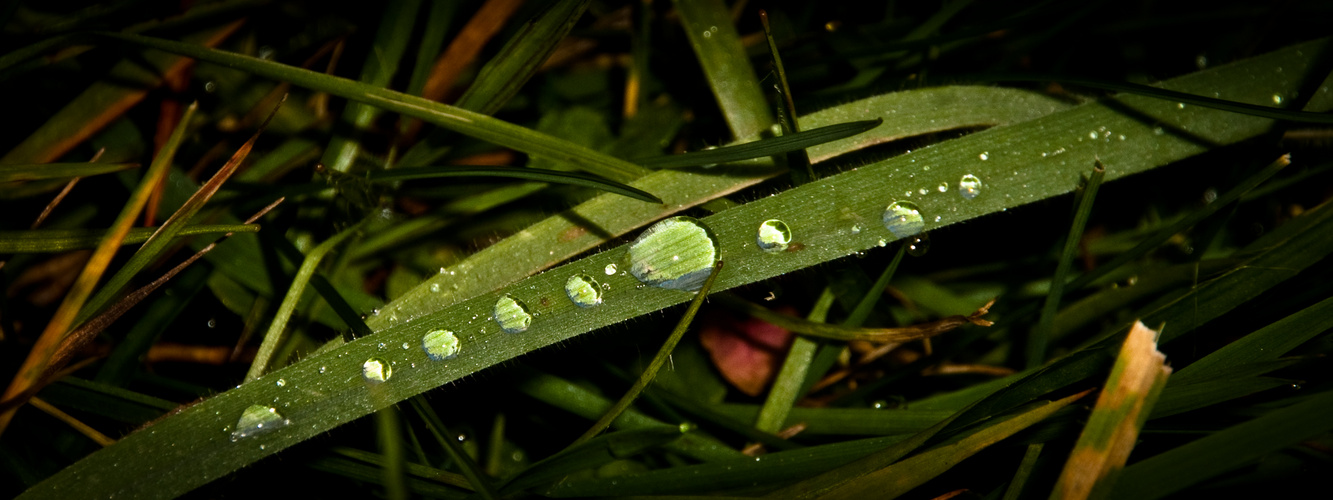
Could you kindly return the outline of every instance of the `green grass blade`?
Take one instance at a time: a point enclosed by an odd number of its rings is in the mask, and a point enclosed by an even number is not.
[[[359,81],[370,87],[387,88],[392,80],[406,51],[421,5],[420,0],[393,0],[385,3],[386,7],[373,44],[362,67]],[[378,108],[360,101],[349,104],[342,112],[341,125],[346,128],[346,132],[335,132],[324,152],[321,163],[334,172],[348,172],[361,152],[360,134],[368,129],[382,111]]]
[[[486,477],[465,451],[461,449],[441,420],[434,410],[423,397],[418,396],[411,399],[411,403],[414,409],[427,425],[432,434],[454,462],[457,463],[472,488],[488,500],[494,500],[498,497],[490,479]]]
[[[40,229],[24,231],[0,231],[0,253],[50,253],[97,247],[109,230],[104,229]],[[179,238],[197,235],[209,235],[229,233],[254,233],[260,231],[260,224],[229,224],[225,225],[186,225],[172,237]],[[132,228],[121,241],[121,245],[131,245],[146,242],[160,227]]]
[[[1045,443],[1035,443],[1028,446],[1022,461],[1019,466],[1014,476],[1004,493],[1002,500],[1017,500],[1021,497],[1024,487],[1034,468]]]
[[[1269,412],[1262,416],[1135,463],[1124,469],[1110,498],[1145,500],[1161,498],[1239,467],[1260,457],[1333,430],[1333,420],[1327,417],[1333,410],[1333,392],[1325,392],[1308,397],[1296,404]]]
[[[447,166],[443,167],[425,167],[401,168],[367,173],[371,181],[390,182],[404,180],[455,177],[503,177],[580,186],[618,194],[650,203],[662,203],[661,199],[645,191],[621,183],[610,181],[585,173],[516,167],[488,166]]]
[[[883,121],[876,119],[831,125],[752,142],[681,154],[642,159],[637,161],[640,165],[650,168],[678,168],[708,166],[782,154],[800,150],[857,135],[878,127]]]
[[[308,465],[312,468],[364,482],[376,484],[383,482],[381,471],[385,459],[380,454],[343,447],[336,447],[328,454],[313,459]],[[415,493],[432,498],[462,499],[467,498],[470,491],[468,482],[462,475],[408,462],[405,466],[407,474],[407,486]]]
[[[800,391],[807,377],[808,369],[819,347],[819,342],[799,336],[794,339],[781,368],[755,421],[755,428],[770,433],[778,433],[787,419],[789,412],[801,395]],[[835,296],[830,287],[825,287],[806,319],[813,322],[823,323],[833,303]]]
[[[859,328],[842,325],[833,325],[796,318],[778,313],[758,305],[730,296],[722,296],[717,299],[727,306],[744,311],[753,316],[792,332],[812,336],[844,341],[860,340],[883,343],[892,342],[900,343],[928,338],[967,324],[989,324],[979,318],[985,311],[979,311],[970,316],[953,316],[927,323],[898,328]],[[874,293],[877,297],[881,293]]]
[[[128,494],[170,498],[389,404],[595,329],[687,301],[690,294],[651,287],[637,288],[633,277],[606,277],[612,288],[600,309],[582,309],[562,298],[564,281],[574,272],[593,274],[625,256],[622,246],[575,261],[563,267],[519,281],[493,282],[475,286],[493,290],[462,301],[422,304],[418,319],[382,329],[372,336],[314,354],[255,383],[215,395],[122,440],[75,463],[26,492],[22,498],[81,498]],[[1068,192],[1078,171],[1060,163],[1077,156],[1081,166],[1096,154],[1108,165],[1108,181],[1141,172],[1207,151],[1199,136],[1212,144],[1230,144],[1266,133],[1272,121],[1201,108],[1181,109],[1153,99],[1125,95],[1112,105],[1097,102],[1011,126],[997,127],[832,176],[704,218],[715,235],[730,272],[719,277],[714,289],[729,289],[873,248],[890,234],[878,224],[886,204],[912,188],[955,182],[965,173],[989,179],[981,195],[968,201],[954,196],[913,197],[931,230]],[[1310,59],[1326,41],[1296,46],[1164,83],[1169,88],[1198,92],[1217,91],[1246,102],[1261,102],[1275,91],[1288,92],[1309,68]],[[424,334],[443,327],[458,332],[464,354],[447,363],[432,362],[420,349],[391,351],[399,372],[371,396],[359,378],[364,359],[390,355],[377,349],[378,343],[418,345]],[[1323,243],[1322,210],[1312,210],[1262,237],[1274,262],[1255,263],[1302,269],[1322,248],[1291,250],[1306,242]],[[286,404],[284,415],[294,424],[239,444],[230,442],[224,429],[234,424],[247,407],[277,397]],[[512,293],[541,313],[533,328],[519,335],[501,334],[490,322],[463,328],[474,315],[486,319],[499,296]],[[804,246],[801,251],[770,254],[754,251],[754,238],[759,222],[778,217],[794,228]],[[1161,120],[1164,128],[1187,126],[1195,138],[1153,133],[1153,126],[1121,114],[1124,105]],[[996,406],[1012,407],[1045,393],[1024,389],[977,408],[980,415],[992,415]],[[518,256],[503,261],[529,271],[541,267]],[[1107,140],[1086,141],[1101,125],[1114,132]],[[1311,109],[1327,109],[1331,103],[1321,94],[1314,97]],[[1039,155],[1063,147],[1065,152],[1050,160]],[[1089,374],[1104,364],[1094,356]],[[916,178],[889,175],[912,170]],[[460,280],[488,280],[467,273]],[[852,235],[853,223],[868,229]],[[1063,386],[1064,375],[1047,385]]]
[[[778,427],[800,423],[805,424],[800,436],[837,435],[852,435],[869,436],[909,434],[921,431],[939,423],[955,412],[950,410],[887,409],[861,408],[813,408],[795,407],[788,410],[785,421],[778,423]],[[717,413],[745,421],[753,421],[757,416],[761,408],[755,405],[741,404],[723,404],[713,408]]]
[[[590,149],[478,113],[363,83],[269,61],[192,44],[141,36],[101,32],[101,36],[236,68],[264,77],[287,82],[416,118],[459,133],[536,156],[543,157],[621,182],[626,182],[638,178],[644,170],[640,167],[596,152]]]
[[[724,117],[735,139],[742,142],[754,140],[776,123],[730,15],[730,11],[721,0],[674,0],[674,4],[691,45],[698,59]]]
[[[994,423],[953,442],[941,445],[842,485],[819,497],[823,499],[863,498],[874,497],[888,499],[895,498],[949,469],[954,465],[997,442],[1043,420],[1053,413],[1086,395],[1086,392],[1044,404],[999,422]]]
[[[1047,346],[1054,327],[1055,318],[1071,266],[1081,247],[1083,231],[1090,216],[1097,192],[1105,175],[1105,170],[1099,159],[1082,191],[1078,196],[1080,200],[1070,229],[1066,236],[1062,251],[1037,323],[1030,332],[1027,341],[1027,349],[1026,364],[1029,369],[1040,366],[1046,362]]]
[[[658,427],[608,433],[571,447],[534,464],[517,475],[507,480],[500,490],[500,494],[509,495],[542,485],[555,483],[573,472],[595,468],[613,461],[627,458],[648,450],[664,445],[680,437],[682,431],[676,426],[663,425]]]
[[[378,431],[378,439],[381,452],[384,459],[382,474],[386,488],[385,497],[394,500],[403,500],[408,498],[406,482],[405,457],[402,440],[402,426],[395,406],[390,406],[376,412],[376,424]]]
[[[1168,384],[1152,411],[1150,418],[1154,419],[1166,417],[1206,407],[1295,383],[1291,380],[1257,376],[1237,376],[1205,380],[1187,384]],[[1273,370],[1292,363],[1273,365]]]
[[[59,179],[97,175],[131,169],[140,166],[136,163],[49,163],[47,164],[30,164],[0,165],[0,182],[32,181],[36,180]]]
[[[1269,325],[1221,348],[1187,366],[1172,377],[1172,384],[1187,384],[1222,375],[1238,366],[1248,364],[1274,360],[1317,335],[1333,327],[1333,298],[1329,298]]]

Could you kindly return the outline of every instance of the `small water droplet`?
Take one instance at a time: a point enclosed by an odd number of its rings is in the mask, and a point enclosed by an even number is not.
[[[262,405],[251,405],[244,410],[235,427],[230,434],[230,440],[234,442],[244,438],[256,435],[286,426],[289,422],[275,408]]]
[[[583,274],[576,274],[568,278],[565,284],[565,291],[568,298],[577,305],[584,308],[596,306],[602,304],[602,286],[590,276]]]
[[[872,403],[872,409],[885,409],[890,407],[889,403],[884,400],[877,400]]]
[[[937,190],[941,193],[944,193],[948,191],[948,183],[946,182],[942,182],[937,186]]]
[[[441,329],[431,331],[424,336],[422,342],[423,348],[427,354],[432,360],[439,361],[449,359],[455,357],[459,352],[461,348],[461,342],[453,331]]]
[[[216,92],[217,88],[217,84],[213,81],[209,81],[204,84],[204,90],[208,93],[212,93]]]
[[[887,246],[888,242],[885,238],[880,238],[877,242],[877,246],[882,247],[883,247]]]
[[[712,34],[712,32],[710,31],[704,31],[701,35],[705,38],[710,38]]]
[[[896,201],[888,206],[882,216],[882,221],[885,227],[897,237],[902,238],[920,233],[924,228],[924,220],[918,208],[914,203],[906,201]]]
[[[379,350],[383,350],[386,348],[386,344],[382,342],[377,344],[377,346]]]
[[[285,379],[284,379],[279,378],[275,383],[276,387],[283,387],[287,384],[286,383]]]
[[[980,160],[985,161],[989,159],[989,157],[988,152],[983,152],[978,155],[978,156]]]
[[[509,295],[504,295],[498,299],[493,308],[493,318],[505,333],[519,333],[525,331],[531,324],[532,316],[525,304]]]
[[[434,293],[438,293],[439,292],[441,288],[439,284],[437,283],[432,283],[429,288],[430,292]]]
[[[773,253],[785,251],[787,249],[792,238],[792,234],[788,225],[780,220],[773,219],[762,222],[758,229],[756,240],[758,247],[765,252]]]
[[[1271,97],[1274,104],[1277,105],[1281,105],[1283,102],[1283,97],[1279,94],[1273,94]]]
[[[856,234],[860,234],[862,230],[861,226],[858,224],[856,224],[852,226],[851,230],[851,234],[856,235]]]
[[[962,177],[959,182],[959,194],[966,199],[973,199],[980,194],[982,186],[981,180],[976,175],[968,174]]]
[[[617,272],[617,268],[616,264],[612,263],[613,264],[607,264],[604,269],[604,273],[608,276],[612,276]]]
[[[925,188],[920,188],[918,191],[919,194],[924,196],[925,194],[926,196],[929,192],[929,190]]]
[[[1098,134],[1097,131],[1091,131],[1089,134],[1089,138],[1094,139],[1094,140],[1098,138]]]
[[[1159,135],[1159,136],[1164,134],[1164,131],[1162,127],[1154,127],[1153,132],[1154,135]]]
[[[1186,105],[1182,102],[1183,103],[1177,103],[1177,108],[1180,109],[1185,109]]]
[[[326,371],[326,366],[322,366],[318,369],[318,373],[320,374],[324,374]]]
[[[405,350],[406,350],[410,349],[410,345],[408,342],[404,342],[401,344],[401,348]]]
[[[928,233],[923,232],[910,238],[907,244],[907,253],[913,256],[919,257],[925,255],[928,251],[930,247],[930,241]]]
[[[627,252],[627,261],[630,266],[630,273],[642,283],[661,288],[689,291],[698,290],[710,274],[719,256],[718,246],[715,236],[702,222],[690,217],[679,216],[663,220],[648,228],[629,245]]]
[[[372,384],[378,384],[386,381],[392,376],[392,367],[388,362],[380,358],[370,358],[363,363],[362,372],[365,381]]]

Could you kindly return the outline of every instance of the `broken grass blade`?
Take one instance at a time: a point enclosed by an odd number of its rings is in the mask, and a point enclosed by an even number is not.
[[[455,177],[506,177],[561,184],[565,184],[591,188],[613,193],[652,203],[664,203],[661,199],[645,191],[617,182],[586,173],[517,167],[495,166],[447,166],[443,167],[424,167],[404,168],[370,172],[367,177],[373,182],[388,182],[404,180]]]

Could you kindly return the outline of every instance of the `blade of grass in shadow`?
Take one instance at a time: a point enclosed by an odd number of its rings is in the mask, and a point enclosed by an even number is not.
[[[1028,446],[1024,456],[1013,478],[1010,482],[1005,491],[1002,500],[1018,500],[1023,493],[1023,489],[1036,464],[1045,443],[1033,443]]]
[[[689,300],[689,293],[652,287],[637,288],[635,278],[617,275],[604,278],[612,287],[598,308],[581,308],[559,296],[569,275],[596,272],[625,258],[625,247],[616,247],[511,285],[485,284],[494,291],[457,302],[432,301],[425,316],[313,355],[258,382],[213,396],[120,441],[73,464],[28,490],[22,498],[78,498],[126,495],[173,497],[389,404],[584,333]],[[1126,95],[1109,103],[1092,103],[1025,123],[993,128],[838,174],[701,219],[712,231],[731,272],[719,277],[714,289],[730,289],[874,248],[891,234],[879,224],[886,204],[908,189],[955,182],[966,173],[988,180],[980,196],[968,200],[953,196],[914,197],[927,231],[1069,192],[1079,171],[1060,164],[1076,155],[1081,166],[1096,155],[1108,165],[1107,179],[1121,178],[1268,132],[1272,121],[1195,107],[1184,110],[1154,99]],[[1217,91],[1247,102],[1260,102],[1276,91],[1288,91],[1308,71],[1310,59],[1327,40],[1298,45],[1166,82],[1172,88],[1202,92]],[[1199,302],[1200,319],[1230,300],[1240,304],[1293,274],[1272,269],[1302,269],[1322,258],[1333,243],[1325,208],[1312,209],[1261,237],[1258,248],[1270,248],[1252,263],[1263,268],[1254,286],[1236,287],[1227,294],[1200,297],[1219,301],[1217,307]],[[1091,363],[1080,361],[1043,372],[1059,376],[978,406],[977,415],[993,415],[1046,393],[1037,385],[1062,387],[1107,367],[1093,350]],[[198,430],[233,427],[247,407],[282,397],[284,416],[295,424],[233,444],[222,431],[201,434]],[[502,334],[492,323],[462,329],[473,316],[486,317],[502,294],[512,294],[540,314],[526,333]],[[378,344],[418,343],[425,334],[437,328],[456,331],[465,354],[445,363],[431,361],[421,349],[379,351]],[[799,252],[766,253],[754,250],[758,224],[773,217],[784,221],[798,233],[804,246]],[[364,359],[384,355],[399,363],[393,379],[378,385],[374,400],[360,377]],[[1162,121],[1163,134],[1153,134],[1154,124],[1123,115],[1125,106]],[[1088,141],[1089,131],[1103,125],[1127,138]],[[1310,109],[1327,109],[1333,101],[1317,94]],[[929,173],[915,171],[915,178],[892,174],[919,168],[929,164]],[[1041,157],[1040,152],[1067,148],[1054,159]],[[1165,131],[1187,126],[1192,137]],[[1191,326],[1193,319],[1184,318],[1169,324]],[[502,261],[519,268],[520,257]],[[855,223],[864,229],[852,234]]]
[[[1274,360],[1319,334],[1333,328],[1333,298],[1329,298],[1249,334],[1188,365],[1178,373],[1172,376],[1169,387],[1176,385],[1184,385],[1214,377],[1227,375],[1236,368],[1248,364]]]
[[[490,481],[466,453],[458,447],[457,442],[451,438],[452,434],[444,425],[434,410],[422,396],[411,397],[411,403],[414,409],[426,424],[426,426],[451,458],[459,467],[473,489],[479,493],[488,500],[494,500],[498,498],[494,488]]]
[[[1258,418],[1208,435],[1192,442],[1137,462],[1124,469],[1109,497],[1113,499],[1151,500],[1168,496],[1185,488],[1240,467],[1261,457],[1330,431],[1333,427],[1333,420],[1327,417],[1333,410],[1333,391],[1316,394],[1288,407],[1271,411]]]
[[[260,135],[286,99],[285,95],[256,131],[204,185],[172,214],[129,260],[98,291],[79,312],[77,322],[85,321],[100,312],[104,306],[116,297],[135,275],[161,257],[172,245],[175,237],[239,167],[249,154]],[[195,101],[187,110],[178,129],[186,128],[198,105]]]
[[[729,306],[746,312],[755,317],[795,333],[842,341],[860,340],[881,343],[899,343],[928,338],[970,324],[981,326],[990,326],[991,322],[982,318],[988,311],[993,302],[989,303],[968,316],[956,315],[929,322],[905,327],[885,328],[859,328],[804,320],[774,312],[759,305],[730,296],[719,296],[719,301]]]
[[[101,446],[106,447],[114,444],[115,440],[110,438],[83,422],[58,409],[54,406],[39,398],[34,397],[29,400],[32,406],[62,422]]]
[[[1157,332],[1150,329],[1137,321],[1127,336],[1111,372],[1049,498],[1078,500],[1106,497],[1134,447],[1141,429],[1148,417],[1171,372],[1171,368],[1164,365],[1166,356],[1157,350],[1156,340]]]
[[[381,473],[384,457],[376,453],[342,447],[334,447],[331,454],[314,458],[309,464],[312,468],[371,483],[378,483],[383,480]],[[470,491],[470,485],[462,475],[413,463],[406,463],[405,468],[407,475],[407,485],[413,492],[434,498],[465,498]]]
[[[476,79],[455,103],[457,107],[488,115],[494,114],[517,93],[555,49],[559,41],[565,37],[589,5],[590,0],[567,0],[548,3],[546,8],[522,26],[497,55],[483,66]],[[403,155],[400,165],[407,167],[425,166],[437,161],[449,151],[449,131],[436,130],[414,145]],[[460,67],[455,58],[447,54],[439,61]],[[496,9],[513,9],[511,5],[501,2],[494,2]],[[443,94],[442,88],[437,95],[423,95],[429,99],[438,100]],[[502,16],[508,18],[508,12]],[[479,44],[479,40],[471,43]]]
[[[11,164],[0,165],[0,182],[31,181],[35,180],[58,179],[96,175],[121,171],[139,167],[138,163],[49,163],[47,164]]]
[[[687,330],[696,313],[711,290],[713,284],[723,267],[723,261],[717,261],[710,274],[699,290],[676,326],[658,353],[631,387],[592,427],[570,445],[572,447],[586,442],[602,432],[626,410],[646,387],[650,384],[669,357],[677,344]]]
[[[263,77],[289,82],[296,85],[338,96],[416,118],[485,141],[529,154],[543,157],[621,182],[626,182],[642,176],[643,168],[572,143],[545,135],[483,114],[366,84],[274,62],[191,44],[135,35],[99,32],[104,37],[153,48],[244,70]]]
[[[873,497],[891,499],[903,494],[946,471],[956,464],[993,444],[1041,421],[1056,411],[1085,396],[1089,390],[1062,399],[1045,403],[1014,416],[991,424],[960,439],[946,443],[894,464],[845,482],[818,496],[822,499],[866,498]]]
[[[1076,194],[1077,208],[1070,228],[1066,236],[1062,251],[1048,291],[1045,298],[1037,324],[1031,329],[1027,338],[1026,366],[1030,369],[1043,365],[1046,360],[1047,348],[1052,332],[1056,315],[1071,266],[1082,245],[1083,231],[1090,216],[1097,192],[1104,178],[1105,169],[1100,160],[1096,160],[1094,168],[1080,192]]]
[[[796,151],[857,135],[873,129],[882,124],[884,120],[876,119],[837,124],[760,140],[752,142],[681,154],[648,158],[636,161],[644,167],[657,169],[707,166],[777,155]]]
[[[188,127],[189,119],[184,119],[157,154],[143,178],[90,258],[51,319],[45,327],[6,390],[2,399],[7,403],[16,403],[0,413],[0,433],[4,432],[22,400],[14,400],[15,397],[29,392],[44,376],[50,363],[70,329],[78,325],[77,316],[92,295],[92,291],[106,270],[124,238],[141,212],[155,186],[163,181]],[[198,106],[192,105],[185,112],[186,118],[191,117]]]
[[[109,231],[105,229],[44,229],[23,231],[0,231],[0,253],[52,253],[96,247]],[[260,226],[251,224],[237,224],[233,225],[186,225],[173,237],[178,238],[189,236],[239,232],[244,233],[259,232]],[[122,240],[121,245],[131,245],[146,242],[160,227],[132,228]]]
[[[148,92],[168,79],[177,77],[193,63],[189,59],[149,50],[136,60],[125,60],[117,63],[109,73],[107,81],[100,81],[91,85],[1,158],[2,163],[48,163],[56,160],[90,137],[144,99]],[[234,22],[225,26],[199,32],[184,38],[185,42],[172,42],[206,49],[220,43],[241,27],[242,22]],[[140,61],[148,61],[151,66],[146,68]]]
[[[1175,223],[1160,229],[1131,249],[1116,256],[1106,263],[1074,279],[1065,287],[1071,290],[1078,290],[1105,276],[1112,271],[1127,263],[1139,258],[1168,240],[1174,235],[1196,224],[1237,200],[1285,167],[1290,164],[1290,154],[1282,156],[1206,206],[1189,214]]]
[[[327,254],[349,237],[359,234],[367,221],[363,221],[334,235],[313,248],[304,258],[276,314],[264,336],[257,354],[246,376],[246,382],[253,381],[267,372],[272,357],[283,337],[283,333],[305,290],[306,285],[322,260]]]
[[[402,425],[395,406],[389,406],[377,411],[375,421],[378,432],[378,440],[383,461],[381,472],[386,490],[384,495],[391,500],[403,500],[409,497],[406,484],[405,457],[402,440]]]
[[[391,82],[406,51],[421,5],[420,0],[393,0],[387,2],[373,43],[363,64],[359,81],[369,86],[387,88]],[[344,109],[341,119],[341,127],[334,127],[335,132],[324,152],[321,163],[331,170],[338,172],[348,172],[361,152],[360,135],[369,128],[381,112],[380,108],[361,102],[352,102]]]
[[[651,203],[663,203],[661,199],[645,191],[617,182],[606,180],[593,175],[581,173],[518,167],[490,166],[446,166],[442,167],[425,167],[403,168],[370,172],[366,175],[373,182],[390,182],[404,180],[455,177],[504,177],[580,186],[618,194]]]
[[[778,433],[786,421],[789,412],[800,396],[800,391],[807,377],[807,371],[819,347],[819,342],[798,335],[793,340],[783,364],[776,377],[755,422],[755,428],[770,433]],[[831,287],[825,287],[805,320],[815,323],[824,323],[835,297]]]
[[[608,433],[594,438],[584,443],[572,446],[536,463],[505,481],[498,491],[503,495],[511,495],[527,489],[554,483],[574,472],[595,468],[616,460],[622,460],[666,444],[680,437],[681,431],[678,426],[663,425],[656,427]]]

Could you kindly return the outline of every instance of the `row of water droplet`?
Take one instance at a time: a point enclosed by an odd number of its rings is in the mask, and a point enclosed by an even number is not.
[[[698,219],[681,216],[666,219],[651,226],[630,244],[625,255],[629,273],[645,285],[674,290],[695,291],[701,288],[719,257],[719,245],[711,230]],[[914,255],[924,254],[929,245],[924,218],[917,206],[910,201],[900,200],[889,204],[882,215],[883,226],[899,239],[909,238],[907,251]],[[235,441],[285,426],[290,422],[274,408],[262,405],[253,405],[245,409],[230,436]],[[525,303],[511,295],[502,295],[494,304],[491,317],[504,332],[512,334],[524,332],[532,325],[534,315]],[[580,273],[568,277],[564,287],[567,298],[581,309],[603,304],[603,292],[611,287],[586,274]],[[756,233],[756,243],[761,252],[776,253],[787,251],[792,247],[793,232],[787,223],[775,218],[761,222]],[[436,328],[422,337],[421,347],[432,361],[442,361],[457,357],[463,344],[456,332]],[[371,357],[362,363],[362,377],[370,386],[387,382],[393,375],[392,363],[380,357]],[[958,194],[969,201],[981,193],[982,181],[969,173],[958,182]],[[603,268],[606,275],[625,274],[613,263]],[[860,226],[852,228],[853,235],[860,233]],[[277,386],[285,386],[285,380],[278,379]],[[947,185],[941,184],[941,192],[947,191]]]

